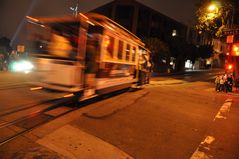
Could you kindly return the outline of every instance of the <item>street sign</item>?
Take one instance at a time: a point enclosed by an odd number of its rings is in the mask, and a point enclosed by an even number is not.
[[[25,49],[24,45],[17,45],[17,52],[23,53],[25,50]]]
[[[234,41],[234,35],[228,35],[226,41],[228,43],[233,43]]]

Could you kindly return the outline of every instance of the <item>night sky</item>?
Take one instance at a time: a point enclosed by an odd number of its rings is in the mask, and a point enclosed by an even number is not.
[[[21,22],[22,18],[28,13],[28,15],[36,16],[55,15],[71,14],[72,13],[69,8],[75,4],[76,4],[77,0],[16,0],[0,0],[0,12],[1,10],[0,19],[1,23],[0,24],[0,37],[5,36],[9,38],[12,38],[17,29],[17,27]],[[158,11],[163,14],[168,16],[176,20],[185,24],[192,24],[194,17],[195,7],[199,0],[137,0],[137,1]],[[111,1],[112,0],[79,0],[80,5],[79,8],[81,12],[85,12],[93,9],[98,7]]]

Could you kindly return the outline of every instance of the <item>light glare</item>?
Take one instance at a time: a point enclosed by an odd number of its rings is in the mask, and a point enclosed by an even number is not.
[[[209,11],[213,11],[216,10],[216,6],[213,4],[209,6],[208,9]]]
[[[19,72],[23,72],[27,73],[31,72],[29,71],[32,70],[34,67],[32,63],[28,61],[17,61],[19,62],[14,62],[12,66],[13,71]]]

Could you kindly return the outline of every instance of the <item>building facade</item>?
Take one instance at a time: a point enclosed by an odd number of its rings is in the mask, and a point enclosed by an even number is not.
[[[104,15],[115,21],[141,38],[150,37],[156,37],[162,40],[163,41],[169,41],[169,39],[173,36],[178,36],[187,39],[187,26],[169,17],[164,15],[159,12],[152,9],[140,3],[135,0],[115,0],[107,4],[97,8],[91,11],[94,12],[99,13]]]
[[[115,21],[142,39],[153,38],[158,38],[169,46],[170,52],[170,65],[168,65],[167,57],[155,55],[154,59],[155,67],[154,71],[165,72],[165,71],[169,72],[168,70],[177,72],[178,71],[183,71],[186,56],[189,56],[180,48],[180,44],[174,44],[178,42],[182,44],[190,44],[197,45],[200,43],[201,37],[200,35],[196,33],[194,29],[167,16],[135,0],[115,0],[110,2],[91,11],[97,13],[102,14],[106,16]],[[175,49],[175,45],[179,46]]]

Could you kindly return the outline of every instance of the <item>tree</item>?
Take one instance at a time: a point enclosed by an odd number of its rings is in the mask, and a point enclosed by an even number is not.
[[[169,63],[170,53],[168,45],[162,41],[158,38],[152,37],[148,38],[143,38],[143,42],[145,43],[147,48],[152,52],[152,59],[154,67],[154,71],[158,72],[161,68],[162,71],[162,61],[163,59],[166,60],[166,67],[169,67]]]
[[[208,34],[211,38],[217,37],[221,37],[223,29],[225,28],[227,24],[231,24],[235,21],[233,21],[233,17],[235,13],[235,10],[239,4],[238,0],[224,0],[212,2],[211,0],[201,0],[198,6],[198,8],[196,12],[197,20],[196,28],[199,32],[199,33],[203,32]]]
[[[11,50],[10,41],[11,40],[5,37],[1,37],[3,38],[0,38],[0,54],[4,54],[4,56],[8,56],[8,54]]]
[[[198,48],[198,53],[199,57],[204,58],[204,59],[207,58],[211,57],[213,53],[213,47],[210,45],[203,45]]]
[[[194,64],[196,60],[199,56],[198,52],[198,48],[193,44],[187,44],[186,48],[185,52],[186,50],[185,55],[185,57],[190,60],[191,60],[193,64]]]
[[[175,58],[176,59],[175,66],[175,71],[177,72],[184,71],[185,61],[188,56],[194,52],[191,52],[189,48],[189,44],[181,37],[175,36],[176,37],[172,37],[170,41],[170,48],[171,56]]]

